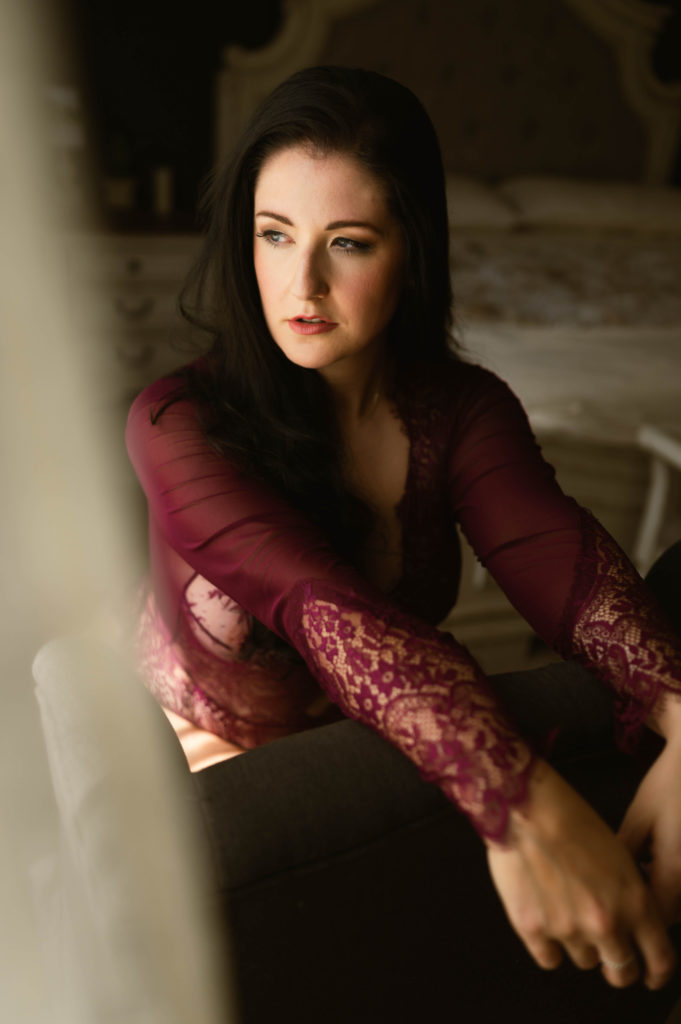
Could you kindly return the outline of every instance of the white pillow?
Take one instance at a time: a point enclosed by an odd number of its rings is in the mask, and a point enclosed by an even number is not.
[[[634,230],[681,231],[681,189],[672,187],[551,177],[529,176],[509,179],[498,188],[501,193],[518,207],[521,224],[536,227],[589,227]]]
[[[518,216],[512,200],[502,195],[495,189],[474,178],[460,175],[448,174],[446,178],[446,188],[449,224],[453,229],[480,228],[509,229],[518,222]]]

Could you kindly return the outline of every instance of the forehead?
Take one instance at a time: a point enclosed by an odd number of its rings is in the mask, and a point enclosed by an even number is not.
[[[296,145],[273,153],[264,162],[256,179],[255,192],[256,207],[264,201],[269,204],[275,201],[288,206],[301,205],[307,208],[349,206],[356,212],[362,208],[388,215],[384,185],[351,154],[335,152],[321,152],[306,145]]]

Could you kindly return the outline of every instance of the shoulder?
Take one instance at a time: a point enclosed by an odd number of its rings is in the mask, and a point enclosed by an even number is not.
[[[427,417],[433,425],[437,423],[448,432],[456,428],[457,434],[466,423],[495,410],[502,414],[505,409],[510,415],[525,417],[519,401],[507,383],[491,371],[477,364],[453,359],[437,364],[423,364],[414,368],[405,391],[406,399],[414,415],[421,419]]]
[[[130,407],[129,415],[138,415],[142,410],[147,410],[152,414],[155,407],[161,407],[176,396],[181,394],[184,381],[181,370],[174,374],[165,376],[146,386],[135,398]]]
[[[128,429],[131,424],[144,420],[153,423],[161,420],[165,410],[179,406],[184,415],[194,415],[192,402],[188,399],[186,391],[186,381],[183,374],[184,368],[180,368],[176,373],[161,378],[148,385],[136,396],[131,405],[128,414]]]
[[[168,443],[186,437],[190,434],[201,435],[196,409],[192,401],[186,395],[184,379],[180,370],[177,374],[163,377],[144,388],[133,401],[128,413],[125,434],[125,440],[128,453],[135,465],[148,448],[164,440]]]

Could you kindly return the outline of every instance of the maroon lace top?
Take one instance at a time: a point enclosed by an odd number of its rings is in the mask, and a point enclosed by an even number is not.
[[[624,730],[637,728],[664,689],[681,690],[681,648],[633,568],[601,526],[562,492],[534,440],[521,406],[505,384],[480,367],[463,364],[414,375],[397,408],[410,438],[410,463],[405,493],[397,509],[402,527],[403,568],[401,580],[388,595],[381,593],[335,553],[322,533],[270,488],[246,475],[207,445],[190,401],[173,402],[153,424],[151,414],[177,386],[174,380],[160,380],[137,397],[128,419],[127,446],[149,504],[151,576],[138,631],[139,666],[147,685],[165,707],[245,748],[333,718],[333,705],[382,734],[415,762],[424,777],[438,784],[486,837],[504,835],[509,805],[523,801],[534,754],[503,715],[479,666],[455,638],[434,628],[456,603],[461,556],[455,525],[459,523],[477,555],[537,633],[566,657],[579,658],[615,689]],[[285,650],[260,650],[247,643],[255,617],[288,642]]]

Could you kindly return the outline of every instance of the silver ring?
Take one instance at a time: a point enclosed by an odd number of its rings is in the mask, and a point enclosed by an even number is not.
[[[602,965],[614,970],[623,970],[633,963],[635,961],[635,957],[633,954],[624,960],[620,961],[611,960],[606,958],[601,958],[601,963]]]

